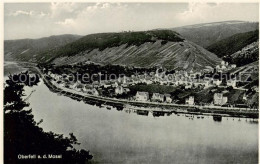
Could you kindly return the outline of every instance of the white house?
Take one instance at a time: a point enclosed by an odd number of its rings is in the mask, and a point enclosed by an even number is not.
[[[114,87],[114,88],[118,87],[118,83],[117,82],[113,82],[115,83],[112,83],[112,87]]]
[[[60,87],[65,87],[65,83],[63,81],[59,80],[55,83]]]
[[[218,79],[213,79],[213,84],[218,86],[223,82]]]
[[[231,64],[231,68],[236,68],[236,64]]]
[[[136,101],[148,101],[149,97],[149,93],[147,92],[137,92],[135,97],[136,99]]]
[[[112,82],[108,81],[106,82],[105,82],[104,86],[103,84],[104,88],[107,88],[112,87]]]
[[[98,88],[100,85],[101,84],[97,81],[94,81],[92,84],[92,85],[94,88]]]
[[[51,75],[53,73],[51,71],[47,71],[47,75]]]
[[[118,94],[123,94],[124,92],[124,88],[121,86],[117,86],[115,89],[115,93]]]
[[[162,94],[157,93],[153,93],[152,98],[150,98],[154,101],[156,101],[163,102],[164,100],[164,95]]]
[[[185,89],[191,89],[192,87],[192,85],[185,85]]]
[[[203,70],[204,74],[205,73],[213,72],[214,70],[214,68],[210,66],[205,66],[206,69]]]
[[[194,96],[188,96],[190,97],[186,99],[185,102],[186,104],[190,105],[194,105]]]
[[[227,86],[232,86],[234,89],[236,86],[236,80],[235,79],[231,79],[227,81]]]
[[[82,91],[82,90],[84,86],[85,85],[82,85],[80,81],[75,82],[72,86],[72,90],[73,89],[77,91]]]
[[[121,83],[125,84],[127,81],[126,76],[122,76],[124,77],[119,77],[118,80],[119,83]]]
[[[128,87],[128,84],[121,84],[122,87]]]
[[[204,82],[205,88],[208,88],[210,84],[210,81],[206,80]]]
[[[224,65],[222,65],[221,68],[223,70],[227,69],[228,68]]]
[[[92,93],[94,96],[98,96],[99,94],[99,93],[96,88],[94,88],[92,89]]]
[[[222,93],[215,93],[214,96],[214,104],[217,105],[221,105],[226,104],[228,99],[226,98],[228,97],[224,97]]]
[[[145,76],[145,83],[148,84],[152,84],[153,83],[152,78],[151,76],[147,76],[146,78]]]
[[[77,91],[82,91],[84,87],[84,85],[82,84],[77,84],[75,88],[73,89]]]
[[[170,94],[166,94],[164,95],[166,99],[167,104],[168,103],[171,103],[172,101],[171,95]]]
[[[259,87],[255,86],[253,86],[252,89],[257,92],[259,92]]]
[[[225,65],[228,66],[230,64],[227,62],[225,62]]]
[[[92,92],[93,87],[91,86],[93,85],[86,84],[82,89],[83,92],[87,93]]]
[[[245,93],[243,96],[243,100],[247,100],[247,95]]]
[[[130,89],[128,88],[124,88],[124,92],[127,92],[125,93],[130,92]]]

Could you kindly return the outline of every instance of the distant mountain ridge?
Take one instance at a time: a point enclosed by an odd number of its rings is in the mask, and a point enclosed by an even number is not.
[[[236,21],[225,21],[223,22],[217,22],[200,24],[184,26],[180,27],[172,28],[170,29],[177,32],[183,36],[184,38],[197,44],[205,48],[216,42],[224,39],[238,33],[242,33],[257,30],[259,29],[259,23],[257,22]]]
[[[113,64],[140,67],[147,67],[162,66],[166,68],[173,69],[196,70],[200,70],[205,68],[205,66],[209,66],[214,67],[222,61],[217,56],[192,42],[185,39],[177,33],[171,30],[151,30],[149,31],[130,32],[112,33],[107,33],[91,34],[83,37],[77,36],[75,37],[70,35],[69,39],[64,39],[60,37],[52,43],[48,40],[41,45],[41,41],[45,38],[35,41],[29,40],[26,44],[24,40],[12,41],[5,41],[5,59],[11,59],[43,63],[53,63],[57,65],[70,64],[74,64],[76,63],[90,61],[102,64]]]
[[[44,51],[50,51],[54,49],[64,45],[72,42],[82,37],[78,35],[64,34],[66,35],[58,35],[47,37],[36,39],[29,39],[9,40],[5,40],[4,43],[4,48],[5,60],[25,60],[33,58],[38,55]]]
[[[190,25],[175,27],[178,28],[195,28],[195,27],[197,28],[205,26],[213,26],[217,25],[232,24],[236,24],[245,23],[245,21],[235,20],[232,20],[228,21],[224,21],[216,22],[202,23]]]

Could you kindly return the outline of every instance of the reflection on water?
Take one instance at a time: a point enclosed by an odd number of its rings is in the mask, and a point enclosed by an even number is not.
[[[81,144],[79,147],[89,149],[94,156],[93,162],[108,163],[257,163],[258,159],[258,124],[247,118],[231,118],[223,117],[221,122],[214,121],[212,116],[193,115],[177,113],[156,112],[127,108],[116,107],[93,103],[93,105],[86,104],[82,101],[76,101],[68,97],[51,92],[43,83],[34,88],[27,89],[28,94],[32,89],[36,89],[29,101],[37,122],[43,118],[42,128],[46,131],[53,131],[56,133],[68,134],[73,132]]]
[[[141,108],[123,108],[119,106],[112,106],[88,102],[79,101],[81,98],[74,97],[70,98],[63,95],[51,92],[42,82],[36,87],[26,89],[27,95],[31,93],[32,90],[36,90],[29,99],[30,106],[33,110],[36,122],[43,119],[42,127],[46,131],[50,131],[67,135],[71,132],[73,132],[81,144],[79,147],[89,149],[94,156],[93,162],[108,163],[251,163],[257,163],[258,159],[258,119],[226,117],[217,117],[177,113],[145,110]],[[20,68],[15,66],[14,72],[19,72]],[[6,68],[5,64],[5,70],[11,70]]]
[[[213,120],[216,121],[221,122],[222,121],[222,117],[218,115],[213,115]]]

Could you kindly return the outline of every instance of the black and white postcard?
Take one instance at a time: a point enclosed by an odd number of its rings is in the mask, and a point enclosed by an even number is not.
[[[171,1],[161,2],[157,1],[131,2],[125,1],[87,2],[53,2],[49,1],[31,2],[13,2],[3,1],[2,5],[3,13],[2,63],[3,107],[3,164],[83,164],[87,163],[146,164],[258,164],[259,79],[259,1],[246,2],[190,1],[179,2]]]

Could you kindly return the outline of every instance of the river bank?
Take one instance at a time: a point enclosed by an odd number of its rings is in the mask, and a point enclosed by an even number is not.
[[[205,106],[191,105],[181,104],[165,103],[147,102],[131,101],[122,99],[118,99],[105,97],[91,95],[87,94],[63,87],[58,86],[53,84],[45,78],[44,74],[41,71],[36,65],[35,63],[19,62],[19,64],[34,72],[39,74],[43,80],[46,86],[53,92],[55,92],[79,101],[83,101],[88,104],[100,106],[104,104],[118,108],[120,110],[128,105],[147,108],[146,110],[151,110],[148,108],[152,108],[156,107],[158,111],[176,113],[199,114],[204,114],[219,115],[231,117],[257,118],[259,118],[259,114],[258,110],[254,109],[246,108],[241,108],[214,106]]]
[[[148,115],[142,115],[128,111],[127,107],[121,110],[120,103],[111,103],[94,99],[82,99],[79,95],[66,94],[65,91],[55,92],[41,80],[38,86],[31,88],[26,88],[26,95],[29,95],[34,89],[35,91],[28,100],[31,106],[27,108],[32,110],[36,122],[43,121],[40,125],[45,131],[52,131],[59,134],[66,134],[73,133],[81,144],[76,147],[89,150],[94,157],[92,163],[196,163],[209,163],[213,161],[217,163],[257,163],[258,159],[258,124],[251,119],[245,118],[223,117],[221,122],[213,120],[212,114],[204,113],[203,118],[196,112],[190,115],[179,111],[170,115],[166,114],[162,117],[158,117],[149,111]],[[149,108],[139,106],[134,109],[147,109]],[[162,110],[162,108],[150,107],[154,110]],[[108,108],[113,104],[119,108]],[[128,108],[133,108],[129,104]],[[190,116],[193,115],[194,119]]]
[[[79,148],[84,148],[90,150],[94,157],[93,163],[177,163],[182,160],[182,163],[210,163],[210,161],[214,161],[218,163],[232,162],[237,163],[256,163],[257,159],[258,124],[253,122],[253,119],[243,118],[222,117],[222,122],[214,121],[212,116],[205,113],[204,118],[200,115],[194,115],[193,120],[191,115],[182,113],[164,114],[164,116],[156,116],[150,110],[147,115],[142,115],[131,110],[131,112],[126,108],[120,110],[109,105],[100,104],[102,106],[90,105],[81,100],[77,101],[69,97],[56,92],[50,91],[48,87],[42,82],[39,86],[35,87],[35,91],[29,101],[37,122],[43,119],[42,127],[47,131],[51,131],[62,134],[74,133],[80,143]],[[136,107],[136,109],[144,109],[141,107]]]
[[[79,92],[77,92],[73,90],[55,85],[48,81],[41,72],[39,68],[35,67],[34,67],[42,77],[44,82],[48,88],[54,92],[56,92],[66,96],[70,97],[79,101],[83,101],[90,104],[100,106],[101,104],[105,104],[116,107],[120,109],[126,107],[126,105],[130,105],[140,107],[144,107],[149,108],[158,107],[158,111],[181,113],[194,114],[203,114],[220,115],[232,117],[258,118],[259,116],[258,110],[246,108],[234,108],[215,106],[202,106],[178,104],[165,103],[147,102],[130,101],[126,100],[119,99],[115,99],[104,97],[90,95]],[[151,109],[146,109],[149,110]]]

